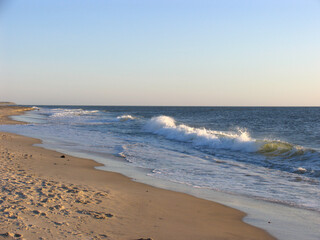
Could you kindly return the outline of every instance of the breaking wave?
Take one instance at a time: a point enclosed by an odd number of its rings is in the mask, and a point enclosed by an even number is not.
[[[81,109],[52,109],[51,112],[51,117],[55,118],[56,117],[60,118],[63,117],[69,117],[85,115],[89,115],[94,114],[100,112],[97,110],[84,110],[80,108]]]
[[[158,116],[150,119],[144,127],[146,131],[163,136],[167,139],[191,143],[196,146],[201,146],[216,149],[223,149],[247,152],[255,152],[270,156],[293,156],[302,155],[306,152],[316,152],[313,150],[307,149],[300,146],[291,144],[286,142],[271,140],[258,140],[251,137],[248,131],[243,129],[233,132],[226,132],[210,130],[203,128],[196,128],[181,124],[177,124],[174,118],[167,116]]]
[[[251,138],[248,132],[244,130],[240,130],[234,133],[230,132],[225,132],[209,130],[204,128],[194,128],[183,124],[177,125],[174,119],[170,117],[166,116],[157,116],[159,117],[154,117],[146,124],[145,129],[146,131],[166,137],[168,139],[184,142],[189,142],[197,146],[204,146],[212,148],[228,149],[235,150],[250,152],[254,152],[258,151],[259,147],[254,139]]]
[[[316,153],[316,151],[312,149],[308,149],[298,145],[296,145],[281,141],[269,141],[265,140],[261,145],[258,152],[265,155],[270,156],[285,156],[290,157],[301,156],[307,153],[312,154],[312,153]]]
[[[121,121],[133,120],[137,118],[130,115],[121,115],[123,116],[118,116],[117,119]]]

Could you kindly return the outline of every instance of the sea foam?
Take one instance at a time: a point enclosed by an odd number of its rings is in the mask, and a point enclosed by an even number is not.
[[[56,117],[60,118],[63,117],[71,117],[76,116],[87,115],[94,114],[100,112],[97,110],[84,110],[80,108],[81,109],[52,109],[50,113],[51,113],[51,117],[55,118]]]
[[[133,120],[137,118],[130,115],[120,115],[122,116],[118,116],[117,119],[121,121]]]
[[[249,133],[244,130],[240,130],[237,132],[225,132],[209,130],[205,128],[196,128],[192,127],[182,124],[178,125],[173,117],[166,116],[158,116],[150,119],[148,123],[145,125],[144,129],[148,132],[163,136],[168,139],[173,140],[184,142],[189,142],[196,146],[203,146],[211,148],[236,150],[248,152],[256,152],[260,147],[255,140],[251,138]]]
[[[256,152],[264,155],[273,156],[286,156],[290,157],[299,156],[309,153],[313,153],[315,150],[304,148],[304,147],[278,140],[268,139],[263,139],[263,140],[252,138],[247,130],[239,128],[237,131],[217,131],[204,128],[196,128],[188,126],[184,124],[177,124],[174,118],[167,116],[157,116],[150,119],[144,127],[145,131],[155,134],[163,136],[168,139],[183,142],[191,143],[195,146],[213,149],[222,149],[246,152]]]

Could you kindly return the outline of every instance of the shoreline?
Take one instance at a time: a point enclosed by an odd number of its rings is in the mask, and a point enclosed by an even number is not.
[[[74,157],[32,145],[41,143],[41,140],[8,133],[1,132],[2,171],[7,177],[2,184],[11,190],[9,195],[2,189],[1,211],[6,214],[1,215],[0,233],[22,234],[25,239],[52,239],[57,238],[80,239],[208,239],[275,239],[265,231],[247,224],[241,220],[246,216],[243,212],[214,202],[197,198],[190,195],[157,188],[141,183],[135,182],[122,174],[95,169],[95,167],[103,165],[92,160]],[[16,115],[12,109],[0,117],[0,124],[18,123],[9,119],[8,115]],[[33,222],[32,226],[28,226],[27,222]],[[0,108],[2,112],[4,108]]]

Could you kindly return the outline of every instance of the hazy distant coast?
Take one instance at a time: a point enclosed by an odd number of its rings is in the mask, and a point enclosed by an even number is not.
[[[11,105],[16,105],[16,103],[12,102],[0,102],[0,105],[6,105],[4,106]]]

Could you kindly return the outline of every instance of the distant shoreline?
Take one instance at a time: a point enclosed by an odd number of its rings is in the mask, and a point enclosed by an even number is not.
[[[0,106],[7,105],[16,105],[16,103],[12,102],[0,102]]]

